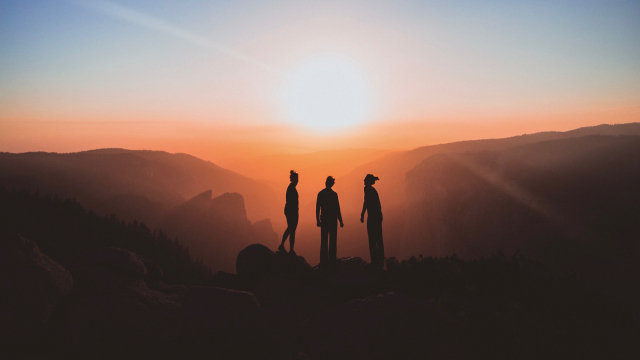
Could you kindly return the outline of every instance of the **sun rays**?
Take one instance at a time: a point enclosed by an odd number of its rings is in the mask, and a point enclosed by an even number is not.
[[[225,55],[233,57],[244,62],[261,68],[268,71],[273,71],[273,69],[265,63],[236,51],[231,48],[200,35],[179,27],[168,22],[137,11],[116,3],[104,0],[68,0],[73,3],[116,19],[177,38],[198,46],[210,49]]]

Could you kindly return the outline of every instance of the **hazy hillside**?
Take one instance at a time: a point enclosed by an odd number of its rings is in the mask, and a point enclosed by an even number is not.
[[[41,250],[59,262],[65,264],[70,260],[107,247],[123,248],[148,258],[161,267],[164,280],[170,283],[203,284],[211,277],[211,270],[200,263],[193,261],[185,246],[169,237],[162,231],[152,231],[142,223],[135,222],[127,223],[114,216],[102,217],[88,211],[75,201],[41,194],[30,194],[24,191],[8,190],[0,186],[0,235],[19,234],[37,243]]]
[[[381,199],[385,221],[383,227],[385,243],[385,252],[389,255],[400,255],[400,245],[403,235],[406,213],[406,204],[411,198],[413,194],[405,194],[405,174],[430,156],[442,153],[460,153],[478,151],[495,151],[512,148],[517,146],[545,141],[572,138],[590,135],[640,135],[640,123],[628,123],[630,124],[603,125],[581,128],[565,132],[544,132],[499,139],[490,139],[466,141],[421,147],[413,150],[390,153],[380,159],[353,169],[350,173],[337,179],[336,188],[340,195],[343,216],[348,223],[357,226],[345,227],[343,234],[352,240],[341,247],[347,252],[342,254],[365,256],[368,252],[366,236],[366,229],[359,225],[358,221],[363,199],[363,178],[368,173],[375,173],[382,179],[375,184]]]
[[[137,219],[153,225],[162,217],[164,211],[204,191],[211,189],[213,196],[218,196],[226,192],[239,192],[247,199],[247,213],[249,218],[255,220],[270,217],[275,194],[269,186],[220,167],[212,163],[184,154],[172,154],[160,151],[139,151],[119,149],[102,149],[70,154],[44,153],[0,154],[0,185],[44,192],[56,193],[63,197],[75,198],[84,205],[101,213],[115,213],[128,220]]]
[[[489,139],[465,141],[420,147],[412,150],[393,153],[380,159],[357,167],[346,175],[338,179],[342,186],[349,189],[362,187],[363,178],[368,173],[376,173],[382,180],[376,184],[384,205],[391,207],[404,202],[404,188],[405,174],[429,156],[440,153],[455,153],[475,151],[492,151],[510,148],[521,145],[544,141],[579,137],[590,135],[640,135],[640,123],[628,123],[630,124],[602,125],[581,128],[565,132],[543,132],[499,139]],[[345,192],[344,203],[357,208],[361,205],[361,192]]]
[[[589,136],[579,138],[542,142],[505,150],[454,154],[442,154],[431,156],[407,174],[406,190],[409,198],[406,214],[406,225],[400,252],[401,256],[408,256],[418,253],[428,256],[443,256],[455,253],[464,258],[474,258],[501,251],[509,255],[517,251],[550,264],[567,263],[583,276],[603,284],[612,280],[635,279],[640,273],[640,220],[640,136]]]
[[[266,219],[252,224],[247,218],[243,196],[236,193],[227,193],[212,199],[212,192],[209,190],[193,198],[169,211],[159,225],[169,233],[177,235],[189,249],[193,257],[203,260],[205,264],[215,271],[222,270],[229,272],[235,272],[235,257],[240,250],[253,243],[261,243],[273,248],[278,246],[277,234],[273,231],[270,221]]]
[[[252,168],[257,172],[264,171],[265,176],[282,176],[281,184],[274,187],[266,181],[256,181],[203,160],[184,154],[171,154],[159,151],[135,151],[119,149],[106,149],[68,154],[40,153],[0,154],[0,185],[59,194],[63,197],[75,198],[83,205],[102,214],[116,213],[122,219],[143,221],[153,228],[162,222],[171,226],[168,235],[174,236],[171,231],[180,229],[179,221],[175,224],[168,222],[167,215],[176,211],[187,200],[211,189],[210,199],[228,192],[241,194],[246,208],[246,219],[253,221],[268,218],[279,236],[285,228],[283,210],[289,168],[296,168],[300,173],[300,222],[296,246],[296,251],[313,263],[318,261],[319,230],[316,226],[314,214],[316,194],[323,186],[323,180],[327,172],[335,175],[347,171],[346,163],[352,165],[370,158],[379,159],[357,167],[338,179],[334,188],[339,194],[345,225],[339,232],[338,256],[368,256],[366,226],[358,222],[362,203],[362,180],[367,173],[376,173],[382,178],[376,185],[383,204],[385,249],[388,256],[407,256],[414,253],[401,250],[407,216],[406,203],[412,198],[405,195],[405,174],[424,160],[439,153],[460,153],[478,151],[499,151],[527,144],[594,134],[640,134],[640,124],[604,125],[565,132],[548,132],[502,139],[477,140],[423,147],[409,151],[388,153],[382,150],[353,149],[344,151],[330,151],[290,157],[266,157],[258,159]],[[213,234],[219,231],[207,217],[210,210],[203,210],[202,214],[192,216],[204,222],[199,225],[191,224],[201,237],[208,233]],[[265,231],[270,232],[272,226],[263,221]],[[181,240],[188,241],[185,232],[181,232]],[[212,229],[202,228],[208,223]]]

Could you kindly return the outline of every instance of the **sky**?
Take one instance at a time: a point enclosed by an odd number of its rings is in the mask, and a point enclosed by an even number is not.
[[[583,126],[640,121],[640,1],[293,1],[38,0],[22,1],[0,0],[0,151],[16,152],[37,151],[67,152],[109,147],[185,152],[213,161],[231,157],[349,148],[408,149],[424,145],[471,139],[502,137],[549,130],[567,130]]]

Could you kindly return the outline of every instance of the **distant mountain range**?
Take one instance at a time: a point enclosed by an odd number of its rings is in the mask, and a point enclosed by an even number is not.
[[[509,253],[517,250],[542,257],[553,253],[547,242],[552,238],[574,239],[550,225],[549,218],[575,225],[575,218],[609,229],[593,233],[603,237],[621,229],[610,224],[604,226],[605,215],[616,211],[633,216],[635,209],[625,198],[618,183],[634,178],[636,172],[633,143],[640,132],[640,123],[588,127],[565,132],[545,132],[500,139],[475,140],[421,147],[413,150],[392,152],[368,149],[347,149],[341,161],[341,151],[329,151],[297,156],[276,156],[257,159],[258,164],[238,163],[257,175],[262,171],[268,180],[258,181],[189,155],[152,151],[105,149],[67,154],[46,153],[0,154],[0,186],[57,194],[64,198],[73,198],[89,209],[103,215],[114,213],[124,220],[145,222],[151,229],[164,228],[170,238],[178,236],[195,258],[203,259],[215,269],[233,271],[232,262],[238,249],[252,242],[263,242],[275,247],[282,230],[285,187],[290,169],[300,170],[300,223],[296,245],[297,252],[313,263],[318,261],[319,232],[314,219],[315,194],[323,187],[324,173],[339,174],[334,188],[339,193],[345,227],[338,232],[338,256],[368,256],[366,227],[359,222],[363,193],[363,178],[368,173],[376,173],[381,179],[377,184],[385,220],[383,226],[386,255],[404,258],[414,255],[439,256],[453,252],[466,257],[480,256],[499,250]],[[577,199],[591,199],[594,193],[601,197],[593,200],[608,207],[588,206],[583,202],[576,208],[568,207],[569,199],[556,205],[554,196],[565,188]],[[617,241],[636,233],[636,228],[626,227],[627,235],[615,235]],[[518,217],[518,224],[535,224],[516,226],[508,219]],[[556,189],[547,184],[547,179],[555,179]],[[282,171],[280,183],[273,181]],[[497,190],[499,183],[507,190]],[[628,199],[634,199],[630,188]],[[549,186],[541,191],[536,186]],[[616,198],[606,197],[610,191]]]
[[[455,253],[465,259],[485,257],[501,251],[508,255],[520,254],[543,261],[550,266],[569,266],[563,271],[572,271],[601,285],[628,289],[631,284],[637,284],[640,269],[640,136],[595,136],[540,142],[503,150],[454,154],[447,153],[432,156],[407,173],[406,190],[408,197],[404,234],[400,249],[400,258],[422,253],[431,256],[447,256]]]
[[[407,174],[431,156],[446,153],[460,153],[504,150],[524,145],[554,140],[558,140],[582,137],[592,135],[640,135],[640,123],[628,123],[630,124],[603,125],[581,128],[565,132],[544,132],[499,139],[489,139],[466,141],[445,144],[426,146],[407,151],[403,151],[389,154],[380,159],[357,167],[348,174],[337,179],[337,184],[341,184],[341,188],[356,189],[358,191],[342,191],[340,199],[343,211],[343,217],[349,218],[351,223],[358,220],[362,204],[363,177],[368,173],[375,173],[381,178],[375,185],[380,195],[385,221],[383,228],[386,250],[389,255],[408,256],[407,252],[401,251],[400,246],[403,240],[407,208],[407,204],[412,201],[414,194],[410,191],[406,191],[405,179]],[[359,229],[346,229],[345,233],[352,241],[347,251],[360,254],[367,253],[366,231]]]
[[[211,190],[214,197],[230,192],[241,193],[247,200],[247,216],[255,221],[272,215],[271,205],[276,199],[276,193],[267,185],[187,154],[172,154],[160,151],[111,149],[102,149],[75,153],[63,154],[39,152],[18,154],[0,153],[0,186],[16,187],[53,193],[63,197],[72,197],[93,210],[104,214],[115,213],[125,219],[138,219],[154,226],[167,210],[207,190]]]
[[[272,204],[276,201],[275,192],[267,185],[186,154],[171,154],[159,151],[138,151],[118,149],[102,149],[78,153],[64,154],[48,153],[0,154],[0,186],[22,189],[35,192],[55,194],[63,198],[73,198],[91,210],[103,215],[116,214],[121,219],[146,223],[151,229],[164,228],[170,238],[178,237],[196,259],[201,259],[214,270],[234,271],[236,265],[226,259],[234,259],[240,249],[256,240],[274,246],[276,236],[268,219],[273,212]],[[258,220],[253,227],[247,217]]]

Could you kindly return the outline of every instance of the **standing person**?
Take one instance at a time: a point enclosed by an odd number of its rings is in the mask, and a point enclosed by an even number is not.
[[[377,270],[382,270],[384,267],[384,250],[382,234],[382,219],[381,204],[377,190],[372,186],[380,178],[371,174],[367,174],[364,180],[364,202],[360,221],[364,223],[364,215],[368,210],[367,225],[367,229],[369,240],[369,244],[372,267]]]
[[[277,249],[281,251],[286,252],[284,244],[288,236],[289,237],[290,247],[290,252],[294,254],[295,234],[299,218],[299,197],[296,188],[298,181],[298,173],[291,169],[290,174],[290,184],[287,189],[286,194],[286,203],[284,209],[284,213],[286,217],[288,226],[283,235],[281,244]]]
[[[325,265],[329,262],[335,261],[337,256],[337,224],[338,220],[341,228],[344,226],[341,214],[339,202],[337,193],[330,188],[335,184],[335,180],[332,176],[328,176],[325,183],[326,187],[318,193],[316,207],[316,214],[317,226],[321,228],[321,238],[320,261],[321,265]]]

